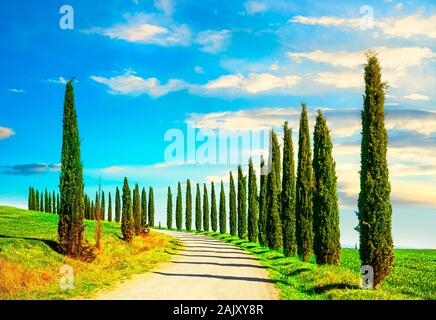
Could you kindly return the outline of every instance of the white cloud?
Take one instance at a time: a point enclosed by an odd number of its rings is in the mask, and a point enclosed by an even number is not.
[[[204,72],[203,68],[200,66],[195,66],[194,69],[195,72],[199,74],[203,74]]]
[[[15,135],[15,133],[12,129],[5,127],[0,127],[0,140],[9,138],[10,137],[14,135]]]
[[[267,73],[257,74],[253,73],[246,77],[240,74],[235,74],[222,76],[217,79],[209,81],[203,88],[210,91],[221,90],[227,90],[240,91],[252,94],[255,94],[270,91],[274,89],[286,88],[290,88],[299,82],[301,78],[295,75],[285,76],[277,76]]]
[[[315,80],[320,83],[328,85],[332,85],[338,88],[361,88],[363,85],[363,78],[361,72],[357,72],[349,71],[351,72],[343,71],[338,72],[320,72]]]
[[[155,0],[154,3],[155,7],[163,12],[167,15],[172,15],[174,11],[174,4],[173,0]]]
[[[248,1],[244,3],[244,6],[246,13],[250,15],[254,15],[258,13],[266,12],[268,9],[268,8],[267,4],[262,2],[256,1]]]
[[[409,100],[416,101],[428,101],[430,98],[427,96],[420,94],[416,93],[412,93],[414,94],[411,94],[404,96],[404,98]]]
[[[224,51],[228,46],[230,42],[231,34],[230,30],[224,30],[216,31],[212,30],[208,30],[199,33],[196,38],[196,43],[202,45],[201,50],[208,53],[215,54]]]
[[[399,3],[395,6],[396,10],[401,11],[403,7],[403,3]]]
[[[23,93],[26,91],[22,89],[12,88],[8,90],[9,92],[16,93]]]
[[[99,83],[107,85],[110,89],[110,93],[114,94],[135,95],[147,94],[153,97],[159,97],[174,91],[182,90],[187,88],[187,84],[180,80],[175,79],[171,79],[165,84],[161,84],[157,78],[149,78],[145,79],[135,75],[135,73],[131,71],[127,71],[124,75],[116,76],[108,78],[92,75],[91,79]]]
[[[374,21],[375,27],[382,32],[388,37],[392,37],[409,38],[419,36],[432,38],[436,38],[436,14],[431,16],[415,15],[406,16],[399,18],[387,18],[377,19]],[[329,27],[329,26],[349,28],[354,29],[361,29],[361,18],[340,18],[332,16],[313,17],[295,16],[288,21],[290,22],[311,25],[319,25]]]
[[[54,84],[66,84],[68,82],[64,77],[60,77],[56,79],[48,79],[48,82]]]

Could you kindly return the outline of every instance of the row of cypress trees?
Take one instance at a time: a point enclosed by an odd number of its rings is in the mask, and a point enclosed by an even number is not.
[[[60,199],[59,194],[54,191],[49,192],[46,188],[43,192],[33,187],[29,187],[28,198],[28,209],[30,210],[42,212],[58,214],[59,212],[59,207]]]

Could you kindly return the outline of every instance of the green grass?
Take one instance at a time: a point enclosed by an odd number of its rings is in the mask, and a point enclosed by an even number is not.
[[[128,278],[134,274],[146,272],[155,267],[159,263],[169,259],[177,246],[177,242],[169,236],[153,232],[149,235],[135,238],[131,245],[120,240],[121,235],[120,224],[103,221],[103,250],[91,264],[71,259],[58,253],[53,249],[57,240],[57,227],[58,219],[57,215],[29,211],[8,207],[0,207],[0,299],[56,299],[89,298],[100,289],[109,287],[122,280]],[[65,264],[70,265],[74,270],[74,290],[62,290],[59,283],[61,276],[59,268]],[[92,221],[86,221],[86,237],[90,244],[94,244],[94,230],[96,223]]]
[[[436,250],[423,250],[395,249],[395,255],[396,261],[392,272],[378,290],[364,290],[360,288],[360,262],[358,249],[342,249],[340,266],[316,265],[314,256],[310,262],[303,262],[297,257],[285,258],[281,252],[275,251],[230,235],[210,232],[202,232],[205,234],[237,246],[257,257],[263,265],[267,267],[271,278],[281,290],[281,299],[320,299],[324,300],[335,299],[349,300],[402,299],[436,299]]]

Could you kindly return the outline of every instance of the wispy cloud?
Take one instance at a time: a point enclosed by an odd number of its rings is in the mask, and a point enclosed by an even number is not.
[[[15,133],[11,128],[4,127],[0,127],[0,140],[9,138],[10,137],[16,134]]]
[[[0,174],[12,175],[25,176],[42,174],[50,172],[55,172],[60,170],[60,164],[45,164],[42,163],[38,164],[26,164],[20,165],[4,166],[0,166]]]
[[[47,81],[48,83],[57,84],[66,84],[68,82],[65,78],[61,76],[61,77],[53,79],[48,79]]]
[[[428,96],[416,93],[412,93],[414,94],[411,94],[404,96],[404,98],[409,100],[416,101],[428,101],[430,98]]]
[[[211,30],[200,32],[197,36],[195,40],[197,44],[201,45],[201,50],[208,53],[215,54],[226,50],[226,49],[230,43],[231,36],[231,32],[228,30],[221,30],[217,31]]]
[[[244,3],[245,12],[249,15],[253,15],[264,12],[268,11],[269,7],[268,6],[265,2],[255,1],[248,1]]]
[[[165,14],[168,15],[172,15],[174,12],[175,8],[175,4],[173,0],[155,0],[154,3],[155,7],[160,10]]]
[[[9,92],[16,93],[23,93],[26,91],[22,89],[12,88],[8,90]]]

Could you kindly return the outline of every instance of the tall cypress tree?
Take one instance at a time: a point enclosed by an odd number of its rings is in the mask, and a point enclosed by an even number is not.
[[[116,187],[115,202],[115,220],[118,224],[120,222],[121,218],[121,201],[120,192],[118,187]]]
[[[221,234],[225,234],[227,230],[226,212],[226,201],[224,187],[223,181],[221,181],[220,199],[219,208],[219,226],[220,232]]]
[[[125,176],[124,180],[122,200],[123,201],[122,206],[122,223],[121,227],[124,240],[128,242],[132,240],[135,233],[133,218],[133,209],[131,192],[129,186],[127,178]],[[98,205],[95,206],[98,207]]]
[[[218,216],[217,207],[215,189],[214,182],[212,182],[211,185],[211,228],[213,232],[216,232],[218,229],[218,220],[217,222]]]
[[[202,230],[202,214],[201,199],[201,195],[200,186],[197,182],[196,191],[196,208],[195,206],[196,214],[195,222],[196,226],[196,231],[198,231],[198,232]]]
[[[86,245],[84,237],[85,226],[84,221],[84,204],[83,193],[84,195],[83,171],[80,152],[80,142],[76,112],[74,102],[74,93],[72,80],[69,80],[66,86],[63,120],[63,138],[61,160],[60,189],[61,197],[61,204],[59,221],[58,226],[59,245],[65,253],[73,257],[80,257],[85,249]]]
[[[101,193],[101,207],[100,211],[101,215],[100,214],[101,220],[105,220],[105,211],[106,213],[105,206],[105,194],[103,190]]]
[[[136,184],[134,189],[133,198],[133,212],[134,224],[135,234],[138,235],[141,233],[141,206],[140,208],[141,202],[140,197],[139,188],[138,184]]]
[[[93,215],[94,209],[94,202],[92,199],[90,209],[90,219],[92,220],[94,219]]]
[[[152,229],[155,225],[155,215],[154,198],[154,194],[153,189],[151,186],[149,189],[149,199],[148,206],[149,204],[148,210],[149,220],[148,218],[149,224],[149,225]]]
[[[109,191],[108,198],[108,221],[111,222],[112,222],[112,199],[111,194]]]
[[[95,203],[95,209],[94,216],[94,220],[96,220],[100,219],[101,205],[100,196],[99,192],[96,192]]]
[[[145,188],[143,187],[141,195],[141,225],[143,229],[145,229],[147,225],[147,212],[148,208],[147,203],[147,196]]]
[[[35,193],[35,206],[34,210],[37,211],[39,211],[40,207],[39,191],[38,188]]]
[[[297,251],[303,261],[309,261],[313,248],[313,179],[311,153],[310,138],[306,105],[303,102],[302,107],[302,111],[300,120],[299,137],[298,164],[296,187],[296,218]]]
[[[29,187],[28,200],[28,210],[32,210],[32,187]]]
[[[49,213],[50,213],[51,204],[50,197],[51,197],[48,191],[46,190],[48,189],[45,189],[44,198],[45,205],[44,206],[44,210],[45,208],[44,212]]]
[[[296,198],[296,179],[295,174],[294,151],[292,137],[292,129],[288,127],[288,122],[285,122],[284,127],[283,165],[282,184],[282,197],[281,216],[283,232],[283,251],[285,256],[290,257],[295,256],[297,252],[296,227],[296,214],[295,210]]]
[[[314,187],[314,198],[313,217],[314,231],[314,252],[316,256],[316,260],[318,264],[333,264],[338,265],[340,260],[340,249],[339,211],[336,184],[337,179],[335,169],[335,163],[332,156],[332,143],[327,125],[326,120],[321,111],[319,109],[314,132],[314,153],[313,157]]]
[[[44,205],[44,196],[42,191],[41,190],[40,197],[40,212],[45,212]]]
[[[275,132],[271,130],[270,143],[270,148],[269,167],[271,171],[268,176],[267,196],[268,194],[267,203],[267,234],[268,246],[273,249],[279,250],[282,245],[282,228],[280,216],[281,201],[279,184],[281,180],[276,176],[280,176],[280,165],[277,165],[277,162],[280,162],[280,149],[277,136]]]
[[[172,188],[168,187],[167,200],[167,228],[171,230],[172,228],[172,222],[173,216],[172,218],[173,213],[172,196],[171,189]]]
[[[237,209],[238,219],[238,234],[239,238],[244,239],[247,235],[247,189],[246,178],[243,174],[242,168],[239,164],[238,169],[238,205]]]
[[[252,159],[250,157],[249,164],[248,191],[248,237],[249,241],[253,242],[257,242],[258,238],[258,216],[259,212],[258,207],[258,197],[257,180],[255,172],[253,165]]]
[[[60,195],[58,192],[57,197],[57,214],[60,214]]]
[[[267,210],[268,206],[267,197],[267,179],[268,175],[267,170],[263,156],[261,156],[261,160],[260,169],[261,173],[260,182],[259,207],[258,232],[258,238],[260,246],[268,246],[267,230],[266,225],[267,227]]]
[[[89,220],[89,212],[88,201],[88,197],[86,193],[84,195],[84,203],[85,207],[84,214],[85,219]]]
[[[187,180],[186,193],[186,206],[185,225],[186,229],[188,232],[191,231],[192,225],[192,199],[191,184],[189,179]]]
[[[177,230],[182,230],[183,219],[182,214],[182,196],[181,185],[179,181],[177,190],[176,209],[176,226]]]
[[[230,174],[230,180],[229,201],[229,216],[230,234],[234,236],[237,234],[237,220],[236,199],[236,193],[234,179],[231,171]]]
[[[374,272],[374,286],[378,287],[383,280],[390,274],[394,261],[392,230],[392,209],[390,199],[391,186],[389,180],[389,171],[386,157],[388,137],[384,122],[384,100],[386,83],[381,81],[381,69],[376,53],[368,52],[365,67],[365,84],[364,107],[362,114],[361,170],[360,175],[360,192],[358,202],[358,215],[359,224],[357,228],[360,235],[360,258],[363,265],[372,265]]]
[[[209,222],[210,218],[209,213],[209,206],[208,193],[206,184],[204,184],[203,199],[203,230],[205,231],[209,231],[210,224]]]
[[[52,191],[52,211],[50,211],[54,214],[56,214],[56,198],[55,191]]]

